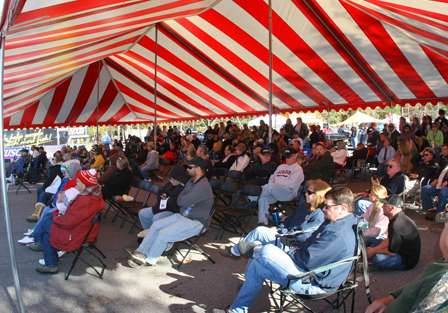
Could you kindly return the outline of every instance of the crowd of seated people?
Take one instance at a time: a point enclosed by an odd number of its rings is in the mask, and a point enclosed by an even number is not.
[[[359,142],[352,156],[348,155],[344,142],[330,143],[319,127],[309,127],[298,118],[296,126],[290,120],[280,132],[274,132],[273,141],[269,143],[266,125],[262,122],[259,127],[238,126],[230,121],[208,128],[202,142],[191,132],[182,133],[175,126],[148,131],[146,142],[135,136],[113,141],[111,149],[101,145],[94,145],[90,153],[83,147],[64,147],[53,155],[43,187],[38,189],[35,210],[29,221],[37,223],[19,243],[30,245],[31,250],[44,250],[44,258],[37,270],[42,273],[57,273],[59,252],[72,251],[74,246],[64,241],[64,227],[69,223],[78,236],[85,233],[86,225],[81,220],[105,208],[104,200],[119,199],[133,186],[155,193],[157,200],[152,206],[143,208],[138,214],[142,230],[138,235],[142,242],[134,249],[127,250],[131,261],[138,265],[156,265],[160,257],[177,242],[199,235],[208,227],[219,193],[230,192],[232,199],[242,197],[256,204],[253,208],[258,224],[236,244],[223,247],[222,254],[232,257],[249,256],[245,277],[245,282],[227,312],[246,312],[256,299],[265,279],[285,286],[289,274],[299,274],[353,256],[357,247],[356,226],[360,220],[365,220],[368,226],[364,233],[370,265],[379,270],[409,270],[417,265],[420,255],[420,237],[416,225],[403,211],[403,197],[406,192],[406,180],[416,177],[421,182],[422,208],[429,212],[442,212],[448,200],[448,168],[440,166],[448,157],[448,145],[438,144],[438,133],[432,133],[432,123],[426,118],[421,125],[415,118],[412,125],[388,127],[381,133],[374,124],[365,129],[365,143]],[[356,195],[348,188],[336,187],[334,183],[335,174],[338,168],[357,166],[359,160],[368,162],[369,158],[376,159],[379,171],[372,177],[370,191]],[[297,293],[314,294],[335,292],[347,278],[352,266],[347,265],[315,276],[312,281],[296,281],[289,287]],[[270,207],[277,202],[292,202],[295,209],[276,221]],[[91,210],[78,212],[86,201],[92,201]],[[165,175],[160,175],[162,165],[168,169]],[[280,236],[288,233],[288,241]]]

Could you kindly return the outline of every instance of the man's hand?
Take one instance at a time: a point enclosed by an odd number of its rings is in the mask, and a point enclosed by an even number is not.
[[[387,296],[376,300],[374,302],[367,307],[365,313],[381,313],[385,312],[387,305],[394,301],[394,298],[390,295]]]

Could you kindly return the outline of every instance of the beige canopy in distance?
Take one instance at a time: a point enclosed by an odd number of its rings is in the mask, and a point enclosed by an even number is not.
[[[334,125],[353,125],[358,126],[359,124],[366,123],[384,123],[384,121],[376,118],[367,114],[357,111],[357,112],[345,120],[339,123],[338,123]]]

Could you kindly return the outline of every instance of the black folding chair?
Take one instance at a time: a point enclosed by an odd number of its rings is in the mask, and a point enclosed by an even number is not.
[[[368,272],[368,266],[366,249],[363,234],[363,229],[365,229],[365,223],[360,223],[356,228],[357,247],[354,256],[317,268],[312,271],[298,275],[288,275],[288,281],[286,286],[274,288],[272,282],[268,281],[267,283],[270,288],[270,294],[275,306],[279,312],[283,312],[289,306],[295,304],[309,312],[316,312],[308,306],[304,301],[313,301],[322,300],[329,304],[333,310],[343,308],[344,313],[348,312],[346,302],[350,297],[351,307],[350,312],[354,313],[356,289],[358,286],[358,270],[360,263],[362,266],[366,295],[369,303],[372,303],[370,292],[370,282]],[[296,280],[301,280],[306,279],[312,281],[316,274],[325,272],[343,265],[351,264],[352,266],[346,281],[335,291],[316,295],[311,295],[299,294],[290,289],[291,283]],[[276,297],[278,292],[278,300]]]
[[[202,228],[199,234],[182,241],[176,242],[175,244],[174,253],[178,253],[181,257],[181,262],[177,266],[178,271],[184,263],[191,251],[195,250],[207,258],[210,262],[214,264],[216,263],[213,258],[198,245],[199,240],[207,231],[211,222],[211,220],[215,212],[213,207],[210,211],[209,217],[206,224]],[[180,249],[180,245],[184,245],[188,247],[187,252],[183,254]]]
[[[87,241],[92,230],[93,230],[94,226],[100,223],[102,218],[101,211],[94,216],[92,223],[89,229],[84,238],[83,242],[79,248],[73,252],[75,256],[69,269],[65,276],[65,280],[69,280],[68,279],[71,273],[78,261],[80,260],[89,267],[94,270],[100,279],[103,279],[103,275],[107,265],[103,261],[106,257],[102,251],[98,249],[94,242],[89,242]],[[99,271],[87,260],[81,255],[85,251],[99,262],[101,266],[101,270]]]

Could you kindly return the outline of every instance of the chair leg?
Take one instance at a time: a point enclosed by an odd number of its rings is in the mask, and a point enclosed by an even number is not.
[[[210,255],[203,250],[200,246],[195,243],[193,244],[193,248],[199,252],[209,260],[212,264],[216,264],[216,262],[212,259]]]
[[[77,251],[75,256],[73,260],[69,270],[66,274],[65,276],[65,280],[68,280],[69,277],[77,262],[84,248],[81,246],[79,250]]]
[[[189,247],[187,253],[184,255],[182,255],[182,252],[181,254],[179,250],[179,252],[181,255],[183,257],[181,261],[177,266],[178,271],[183,264],[187,257],[191,251],[192,249],[192,247],[189,243]]]

